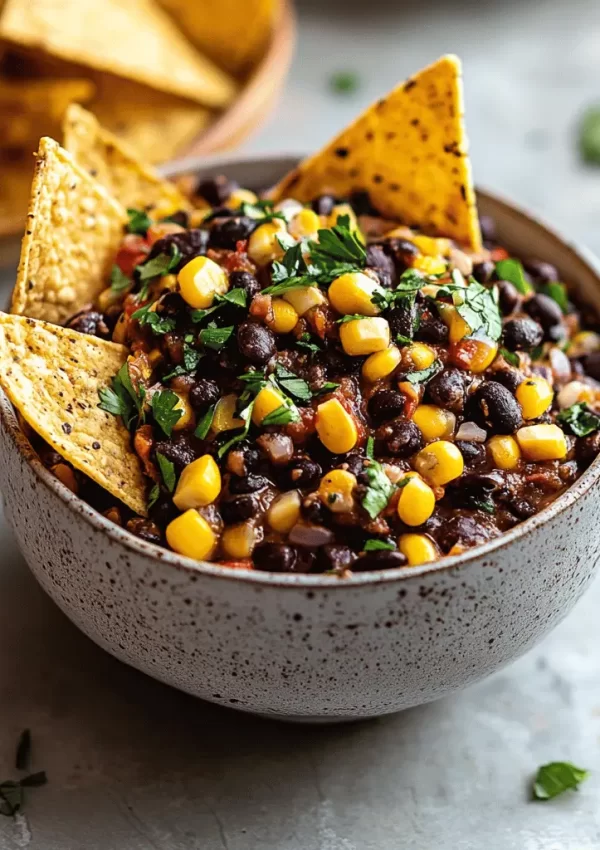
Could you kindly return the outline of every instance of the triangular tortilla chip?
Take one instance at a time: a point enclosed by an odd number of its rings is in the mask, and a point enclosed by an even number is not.
[[[419,228],[429,234],[450,237],[476,251],[482,247],[465,130],[463,122],[463,103],[460,60],[451,55],[443,57],[398,87],[371,107],[321,151],[304,161],[277,185],[271,195],[276,201],[289,196],[305,203],[325,192],[347,197],[352,191],[367,190],[375,207],[385,216]]]
[[[74,162],[71,156],[52,139],[42,138],[40,142],[27,221],[11,312],[42,319],[60,324],[96,297],[106,286],[127,218],[125,210],[109,196],[105,189]]]
[[[67,110],[63,124],[63,144],[78,164],[106,188],[110,195],[126,208],[149,209],[159,206],[168,215],[180,209],[187,209],[190,205],[173,183],[162,178],[155,169],[140,162],[135,152],[125,143],[100,125],[94,115],[76,104],[72,104]]]
[[[196,51],[166,14],[152,0],[6,0],[0,16],[0,37],[19,46],[37,49],[62,59],[139,82],[161,91],[182,96],[211,107],[222,107],[231,100],[235,92],[234,82],[210,61]]]
[[[130,435],[120,419],[99,409],[99,389],[110,386],[112,378],[126,361],[129,352],[124,346],[33,319],[0,313],[0,384],[28,424],[56,451],[74,466],[137,513],[145,515],[147,511],[145,480],[137,457],[131,447]]]

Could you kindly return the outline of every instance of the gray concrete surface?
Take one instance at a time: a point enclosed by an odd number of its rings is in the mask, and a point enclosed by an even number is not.
[[[460,695],[383,720],[333,728],[288,727],[217,709],[171,690],[119,664],[85,639],[41,593],[22,561],[7,529],[0,526],[0,780],[12,776],[13,748],[22,727],[33,729],[35,769],[47,769],[50,784],[28,792],[24,817],[14,821],[0,817],[0,850],[355,850],[600,850],[600,697],[598,663],[600,586],[597,582],[575,611],[542,645],[508,669]],[[600,95],[600,7],[596,0],[575,0],[568,5],[552,0],[400,4],[306,0],[301,4],[301,43],[286,97],[267,127],[246,147],[251,150],[311,149],[399,78],[445,51],[459,52],[465,59],[468,117],[477,180],[540,210],[551,220],[599,251],[600,172],[583,169],[577,160],[572,131],[582,107]],[[567,758],[594,771],[581,790],[543,805],[528,800],[528,782],[539,763]],[[350,98],[336,98],[327,91],[328,73],[349,67],[361,74],[362,89]]]

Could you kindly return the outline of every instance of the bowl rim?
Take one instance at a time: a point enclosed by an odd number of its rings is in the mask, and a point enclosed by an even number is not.
[[[125,529],[111,522],[81,498],[73,493],[45,468],[26,435],[19,426],[14,408],[0,387],[0,421],[17,450],[42,484],[65,503],[68,508],[88,522],[93,529],[109,536],[111,540],[133,553],[145,556],[191,576],[200,573],[212,578],[261,585],[304,589],[321,588],[328,590],[402,582],[470,566],[519,541],[533,531],[564,512],[588,492],[600,480],[600,457],[559,497],[538,513],[491,540],[457,555],[444,557],[434,563],[354,574],[347,578],[317,574],[285,574],[227,567],[182,556],[155,544],[141,540]],[[600,260],[588,249],[565,237],[536,214],[526,210],[496,192],[477,188],[477,194],[525,221],[528,226],[557,242],[570,258],[584,268],[600,282]],[[302,157],[293,153],[284,154],[218,155],[207,157],[189,157],[172,163],[163,169],[165,175],[173,176],[202,168],[240,166],[247,162],[292,162]]]

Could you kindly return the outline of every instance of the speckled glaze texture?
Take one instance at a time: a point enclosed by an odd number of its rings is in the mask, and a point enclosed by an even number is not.
[[[77,498],[41,466],[18,426],[7,398],[0,392],[0,482],[7,516],[29,566],[45,590],[80,629],[116,657],[158,679],[207,700],[253,712],[290,719],[328,721],[378,716],[432,700],[480,679],[522,654],[562,619],[590,583],[600,558],[600,468],[597,461],[566,494],[549,508],[498,539],[459,558],[448,558],[433,566],[358,575],[346,581],[320,576],[283,576],[232,570],[186,560],[139,540],[105,520]],[[566,279],[576,281],[590,301],[600,302],[600,283],[593,264],[547,229],[505,203],[481,193],[480,207],[496,216],[503,239],[514,250],[538,255],[556,264]],[[203,172],[227,170],[241,185],[264,185],[280,176],[291,162],[284,160],[215,163]]]

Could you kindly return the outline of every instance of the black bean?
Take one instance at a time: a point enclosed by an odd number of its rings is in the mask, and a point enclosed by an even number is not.
[[[330,516],[328,511],[319,499],[307,499],[302,504],[301,509],[303,517],[315,525],[325,525],[329,522]]]
[[[137,537],[148,542],[160,545],[162,541],[162,533],[156,523],[149,519],[135,517],[127,522],[127,529]]]
[[[503,327],[502,341],[504,346],[510,351],[530,351],[541,343],[543,338],[544,333],[542,328],[537,322],[530,318],[522,317],[508,320]]]
[[[576,442],[576,458],[581,464],[587,467],[597,456],[600,452],[600,431],[597,431],[582,438],[578,438]]]
[[[369,192],[365,190],[357,190],[352,192],[349,198],[349,202],[355,213],[358,216],[364,215],[369,216],[379,216],[379,211],[372,204]]]
[[[379,551],[368,552],[360,556],[352,565],[352,572],[372,571],[402,567],[406,565],[407,561],[406,557],[400,552],[396,550],[377,550]]]
[[[171,255],[174,245],[178,249],[181,255],[181,259],[177,265],[172,271],[177,272],[190,260],[194,257],[204,255],[208,247],[209,233],[205,230],[195,228],[189,230],[168,234],[155,242],[152,247],[148,256],[148,260],[152,259],[161,254]]]
[[[489,473],[469,472],[454,480],[448,487],[448,495],[453,506],[465,506],[475,509],[478,502],[489,502],[493,493],[503,485],[504,480],[501,474],[495,470]]]
[[[269,486],[271,482],[268,479],[260,475],[251,474],[241,477],[231,475],[229,482],[229,492],[236,494],[243,494],[256,492]]]
[[[188,465],[200,456],[202,452],[202,443],[191,435],[183,432],[174,434],[170,440],[159,440],[155,443],[154,450],[173,462],[178,472],[180,472]]]
[[[447,326],[440,318],[435,316],[430,311],[426,310],[421,313],[419,325],[413,337],[419,341],[437,344],[444,344],[448,342],[449,331]]]
[[[158,499],[149,510],[150,518],[157,524],[159,528],[165,528],[179,513],[172,500],[172,494],[161,492]]]
[[[495,278],[495,264],[491,261],[485,261],[478,263],[473,266],[473,276],[479,283],[484,284],[489,283]]]
[[[514,493],[508,491],[497,498],[502,501],[515,516],[522,520],[524,520],[534,515],[538,509],[532,502]]]
[[[360,475],[364,469],[364,465],[365,457],[360,450],[355,450],[340,458],[340,466],[344,463],[348,471],[356,476]]]
[[[238,347],[241,354],[253,364],[262,365],[266,364],[276,353],[276,344],[274,334],[266,327],[253,322],[244,322],[238,327],[237,337]]]
[[[177,224],[187,229],[189,225],[190,217],[188,210],[179,210],[169,216],[169,221]]]
[[[259,569],[272,572],[292,572],[297,560],[297,552],[295,548],[286,544],[274,543],[265,543],[255,549],[253,556],[255,566]]]
[[[110,330],[106,323],[105,318],[102,313],[94,310],[83,311],[73,316],[67,323],[67,327],[78,332],[106,339],[110,338]]]
[[[524,374],[517,369],[508,365],[501,369],[496,369],[493,374],[494,380],[500,383],[513,394],[525,378]]]
[[[508,389],[496,381],[486,381],[480,385],[472,397],[472,404],[476,419],[483,427],[495,434],[512,434],[519,428],[522,422],[522,413],[520,405]]]
[[[423,445],[423,440],[421,432],[414,422],[403,417],[399,417],[379,427],[375,433],[376,439],[383,444],[382,453],[399,458],[405,458],[409,457],[421,449]]]
[[[593,379],[600,382],[600,352],[594,352],[583,357],[581,362],[586,374],[593,378]]]
[[[239,270],[231,273],[229,278],[230,288],[241,288],[246,292],[248,299],[248,305],[251,300],[260,290],[260,285],[255,276],[248,272]]]
[[[455,514],[446,518],[437,530],[436,539],[442,550],[447,554],[457,543],[467,548],[482,543],[496,535],[496,530],[485,523],[477,516],[461,514]]]
[[[537,293],[525,302],[523,306],[525,311],[537,322],[541,325],[544,331],[545,339],[552,341],[558,341],[564,337],[566,332],[563,322],[563,316],[562,311],[557,302],[548,296],[541,293]]]
[[[427,399],[433,404],[456,413],[461,413],[465,405],[466,395],[465,374],[459,370],[451,368],[445,370],[437,375],[427,384],[426,391]]]
[[[314,489],[319,482],[322,475],[322,467],[316,462],[307,457],[293,458],[288,471],[291,485],[296,488],[303,489]]]
[[[242,241],[247,240],[257,226],[256,220],[246,216],[239,216],[221,221],[217,220],[210,230],[209,243],[210,247],[235,250],[238,241]]]
[[[482,215],[479,220],[482,237],[485,242],[495,243],[497,238],[496,224],[493,218],[487,215]]]
[[[312,210],[319,215],[327,216],[332,212],[336,202],[335,198],[330,195],[320,195],[312,201]]]
[[[456,441],[456,445],[462,454],[465,466],[472,469],[483,465],[486,461],[486,452],[485,447],[483,444],[472,441]]]
[[[209,406],[216,404],[220,397],[220,390],[218,385],[215,381],[204,378],[197,378],[194,382],[189,394],[190,403],[195,410],[199,412],[203,412],[207,410]]]
[[[415,257],[419,255],[419,250],[415,244],[407,240],[393,238],[386,240],[383,244],[384,249],[393,259],[395,264],[397,276],[401,274],[411,265]]]
[[[382,246],[377,244],[369,244],[367,248],[366,266],[371,269],[375,270],[382,286],[386,288],[391,288],[396,279],[396,271],[395,264],[392,258],[386,254]]]
[[[523,263],[525,270],[536,285],[544,285],[549,283],[558,281],[560,279],[556,267],[547,262],[534,259],[530,259]]]
[[[411,298],[403,299],[400,304],[389,311],[386,315],[390,328],[392,339],[395,339],[399,334],[412,339],[417,319],[417,307]]]
[[[319,566],[323,572],[335,570],[340,571],[351,567],[357,556],[355,552],[347,546],[338,544],[329,544],[320,548],[318,554]]]
[[[368,412],[374,420],[381,422],[395,418],[403,412],[405,405],[405,397],[401,392],[389,389],[383,389],[378,391],[369,399],[368,406]]]
[[[497,285],[499,294],[499,304],[502,314],[506,316],[510,315],[516,312],[520,309],[522,302],[522,297],[514,285],[508,281],[500,280]]]
[[[231,456],[234,455],[237,462],[235,471],[241,467],[243,472],[239,473],[245,475],[249,472],[257,470],[260,464],[260,454],[256,447],[247,442],[241,442],[234,446],[227,455],[227,468],[231,470]]]
[[[219,508],[223,521],[227,524],[233,524],[245,521],[256,515],[258,510],[258,506],[256,498],[250,494],[237,496],[233,499],[221,502]]]
[[[218,207],[226,203],[232,193],[239,188],[239,184],[222,175],[215,177],[201,180],[196,187],[196,193],[209,203],[211,207]]]

